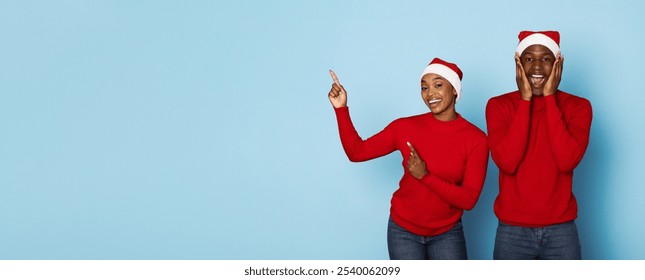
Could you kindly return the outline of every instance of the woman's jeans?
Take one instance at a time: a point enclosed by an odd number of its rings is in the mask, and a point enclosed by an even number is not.
[[[387,235],[389,256],[393,260],[422,260],[426,259],[433,260],[463,260],[467,259],[467,255],[466,244],[461,220],[451,229],[447,232],[434,236],[422,236],[412,233],[396,224],[390,216],[388,227],[388,231]]]
[[[523,227],[504,224],[500,222],[497,229],[493,258],[497,260],[524,260],[539,259],[562,260],[577,260],[581,259],[581,247],[579,239],[577,227],[574,221],[566,223],[536,228]]]

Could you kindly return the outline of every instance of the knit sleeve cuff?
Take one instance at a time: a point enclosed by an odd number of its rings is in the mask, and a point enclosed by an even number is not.
[[[437,188],[437,187],[445,182],[439,178],[434,174],[429,171],[420,179],[419,179],[423,184],[430,188]]]
[[[544,97],[545,103],[546,106],[555,105],[556,105],[555,96],[555,94],[552,94]]]
[[[545,96],[544,98],[547,115],[547,120],[556,120],[560,118],[561,118],[561,113],[557,105],[556,101],[555,94],[551,94],[553,95]]]
[[[433,178],[433,177],[430,172],[428,172],[420,179],[419,179],[421,182],[427,186],[431,186],[434,183]]]
[[[520,99],[520,100],[517,112],[529,112],[530,110],[531,105],[531,101],[527,101],[527,100]]]
[[[334,110],[337,116],[346,115],[350,114],[349,113],[348,106],[343,106],[345,107],[335,108],[334,109]]]

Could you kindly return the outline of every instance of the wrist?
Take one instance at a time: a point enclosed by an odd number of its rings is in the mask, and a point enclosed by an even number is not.
[[[426,170],[425,170],[419,174],[420,176],[416,178],[420,180],[422,179],[430,173]]]
[[[548,96],[552,95],[558,90],[545,90],[543,93],[543,94],[545,97]]]
[[[532,92],[530,93],[521,93],[521,99],[527,101],[531,101],[533,95]]]

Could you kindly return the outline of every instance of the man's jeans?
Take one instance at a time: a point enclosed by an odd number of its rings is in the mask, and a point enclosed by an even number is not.
[[[500,222],[497,229],[493,258],[496,260],[528,260],[535,259],[558,260],[581,260],[581,247],[579,239],[577,227],[574,221],[544,227],[534,228],[508,225]]]
[[[451,229],[447,232],[434,236],[422,236],[412,233],[398,225],[390,218],[388,225],[388,231],[387,235],[389,256],[393,260],[422,260],[426,259],[435,260],[458,260],[467,259],[467,252],[462,223],[461,220]]]

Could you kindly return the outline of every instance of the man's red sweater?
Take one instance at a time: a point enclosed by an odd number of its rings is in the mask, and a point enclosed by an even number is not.
[[[533,96],[531,101],[522,100],[519,90],[492,98],[488,102],[486,110],[488,133],[488,141],[492,157],[499,168],[499,193],[494,205],[495,212],[500,221],[507,224],[529,227],[540,227],[567,222],[577,218],[577,203],[572,191],[573,170],[582,159],[588,145],[592,115],[592,109],[588,100],[561,91],[549,96]]]
[[[424,236],[434,236],[445,232],[452,228],[461,218],[464,209],[471,210],[479,198],[485,178],[488,159],[488,149],[485,135],[481,130],[458,115],[456,119],[448,122],[437,120],[432,113],[396,119],[380,132],[366,140],[362,140],[352,123],[347,106],[335,109],[342,145],[351,162],[365,161],[386,155],[396,150],[402,153],[404,173],[400,181],[398,190],[393,194],[390,211],[392,219],[399,225],[413,233]],[[407,164],[411,151],[405,142],[410,142],[426,165],[428,173],[419,180],[412,176],[407,169]]]

